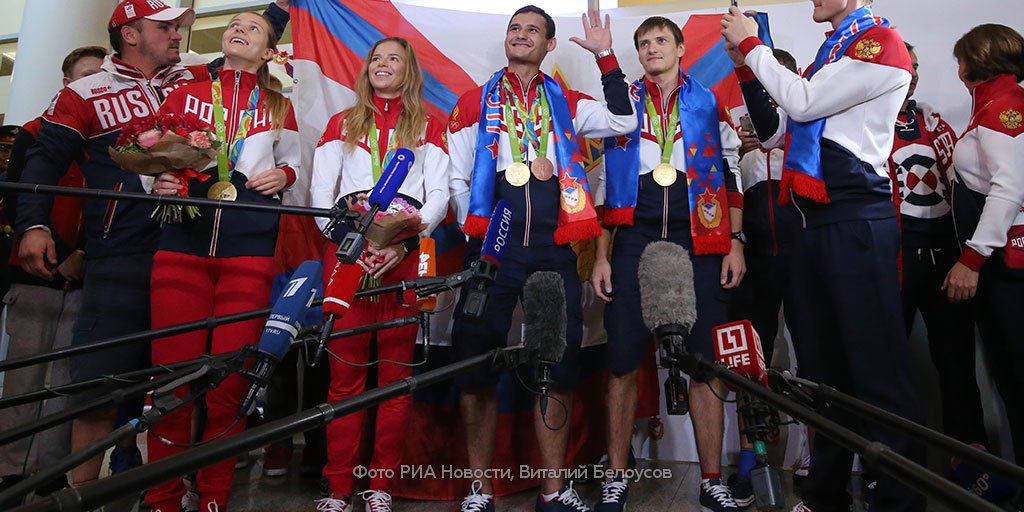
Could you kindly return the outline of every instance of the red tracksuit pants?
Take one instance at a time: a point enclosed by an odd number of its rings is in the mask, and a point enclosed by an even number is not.
[[[242,257],[220,258],[194,256],[178,252],[158,251],[154,257],[151,285],[152,324],[155,328],[268,307],[273,277],[273,257]],[[153,365],[166,364],[234,351],[246,344],[257,343],[265,321],[260,319],[217,326],[212,333],[202,330],[155,340],[152,345],[152,361]],[[242,400],[251,383],[239,374],[233,374],[204,396],[208,412],[202,436],[204,440],[219,435],[232,435],[245,429],[245,417],[234,424]],[[192,442],[193,406],[189,403],[165,417],[152,428],[147,442],[149,462],[183,452],[185,448],[168,445],[153,435],[184,445]],[[201,469],[196,476],[202,510],[226,510],[227,498],[232,485],[235,458]],[[150,488],[146,497],[155,512],[177,512],[185,489],[180,477]],[[190,390],[184,386],[174,391],[177,396],[185,396]]]
[[[359,412],[338,418],[327,425],[328,462],[323,471],[334,497],[351,496],[354,484],[353,469],[358,465],[365,412]],[[329,351],[348,362],[365,365],[369,359],[371,339],[375,337],[377,345],[377,359],[412,363],[418,326],[412,325],[379,331],[375,333],[333,340],[328,345]],[[411,396],[405,395],[382,403],[377,410],[373,454],[369,469],[396,470],[400,463],[405,444],[407,415],[411,405]],[[380,295],[377,303],[367,299],[356,300],[343,318],[336,322],[335,331],[413,315],[416,311],[399,305],[394,294]],[[367,367],[350,365],[329,354],[331,377],[327,400],[333,402],[357,395],[366,389]],[[405,280],[417,277],[418,252],[412,252],[382,278],[383,285]],[[376,364],[378,387],[412,376],[412,367],[387,362]],[[325,250],[324,262],[325,284],[337,261],[335,255],[336,245],[330,244]],[[369,488],[376,490],[388,490],[390,483],[385,477],[373,477]],[[415,295],[411,291],[406,293],[404,303],[415,305]],[[382,474],[386,471],[377,471],[373,474]]]

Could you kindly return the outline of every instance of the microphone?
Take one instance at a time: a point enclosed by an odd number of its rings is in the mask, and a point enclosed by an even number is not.
[[[337,255],[339,263],[355,264],[364,251],[366,244],[365,233],[374,220],[379,211],[388,209],[408,175],[410,169],[415,160],[414,152],[405,148],[397,148],[390,160],[368,196],[367,200],[370,205],[370,209],[356,220],[354,229],[345,234],[339,245]]]
[[[542,271],[531,274],[524,285],[522,300],[524,317],[523,322],[523,331],[524,345],[531,355],[531,359],[536,369],[536,380],[540,386],[540,414],[545,417],[548,401],[548,393],[553,381],[551,375],[552,366],[561,361],[566,347],[566,325],[567,321],[566,302],[563,279],[558,273],[550,271]]]
[[[743,419],[743,431],[753,445],[757,464],[751,471],[750,477],[758,510],[775,510],[784,506],[780,474],[768,464],[765,439],[777,436],[780,420],[776,411],[763,402],[741,392],[737,405],[737,411]],[[749,320],[741,320],[717,326],[713,330],[714,347],[716,361],[742,377],[758,383],[764,387],[768,387],[768,374],[760,339]],[[727,384],[730,390],[738,391],[735,387]]]
[[[649,244],[641,255],[638,271],[638,279],[640,287],[642,316],[646,326],[653,331],[663,347],[661,365],[670,371],[664,384],[666,409],[669,415],[686,415],[689,411],[687,395],[688,383],[682,374],[682,370],[699,381],[703,379],[703,372],[698,373],[698,365],[692,362],[692,356],[687,356],[684,345],[685,338],[696,321],[697,315],[692,263],[686,250],[677,244],[662,241]]]
[[[495,280],[497,271],[503,258],[514,212],[509,202],[505,200],[500,200],[493,211],[483,243],[480,258],[470,266],[473,271],[472,277],[477,281],[477,287],[468,291],[466,300],[463,307],[463,313],[469,318],[476,320],[482,319],[486,303],[486,288]]]
[[[349,309],[360,286],[361,279],[364,271],[360,265],[339,262],[335,266],[325,288],[322,310],[325,316],[325,322],[318,339],[318,344],[310,366],[316,366],[324,354],[326,341],[333,330],[335,321],[343,317]]]
[[[437,277],[436,246],[436,241],[432,237],[420,238],[419,247],[418,278]],[[426,311],[434,311],[437,299],[436,296],[430,295],[431,296],[417,297],[417,308]]]
[[[297,269],[273,307],[257,346],[254,357],[255,361],[251,369],[242,370],[241,373],[252,381],[252,385],[246,395],[239,410],[240,417],[248,414],[254,406],[260,391],[266,387],[275,366],[289,351],[292,341],[298,333],[301,323],[317,294],[322,277],[322,264],[318,261],[311,260],[303,262]]]
[[[714,327],[713,334],[716,361],[724,365],[739,375],[767,387],[768,383],[767,368],[760,339],[749,320],[743,320]],[[730,390],[737,391],[735,387],[729,386]]]
[[[1001,475],[985,469],[974,463],[961,460],[959,457],[952,457],[951,464],[953,476],[959,485],[974,494],[992,503],[1003,504],[1013,499],[1018,494],[1019,489],[1012,481]],[[971,446],[981,451],[987,451],[983,445],[972,442]]]

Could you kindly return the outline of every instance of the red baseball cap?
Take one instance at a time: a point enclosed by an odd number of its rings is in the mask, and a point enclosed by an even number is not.
[[[171,8],[159,0],[122,0],[115,9],[108,24],[108,31],[112,31],[126,24],[143,18],[155,21],[168,21],[181,20],[181,26],[189,26],[195,21],[196,15],[194,10],[190,8]]]

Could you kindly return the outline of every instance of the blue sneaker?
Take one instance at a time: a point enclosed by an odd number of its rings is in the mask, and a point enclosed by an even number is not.
[[[123,448],[118,446],[113,449],[110,456],[109,469],[111,475],[116,474],[141,466],[143,463],[142,455],[138,447],[134,446],[130,448]]]
[[[545,501],[542,496],[538,496],[535,507],[535,512],[589,512],[590,510],[581,499],[570,482],[567,486],[563,487],[560,494],[550,501]]]
[[[736,473],[728,478],[727,483],[733,498],[736,503],[740,508],[744,508],[748,507],[754,503],[755,499],[752,483],[749,478],[745,478]]]
[[[481,492],[483,485],[480,480],[474,480],[471,486],[471,493],[465,497],[460,507],[460,512],[495,512],[495,507],[493,499],[490,495],[486,495]]]
[[[601,502],[596,505],[595,512],[624,512],[626,500],[628,495],[628,484],[622,476],[611,479],[607,479],[602,482],[601,487]]]
[[[730,491],[729,487],[722,483],[720,478],[712,478],[712,479],[701,481],[699,501],[703,512],[738,512],[741,510],[734,500]]]

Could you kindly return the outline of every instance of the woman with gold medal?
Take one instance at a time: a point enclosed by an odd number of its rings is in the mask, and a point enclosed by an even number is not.
[[[269,21],[255,13],[240,13],[231,20],[221,39],[226,63],[215,80],[191,84],[172,91],[161,108],[161,113],[193,114],[208,122],[223,143],[216,163],[202,172],[208,179],[189,182],[189,196],[274,204],[280,203],[280,193],[294,182],[300,159],[300,143],[291,103],[279,93],[280,84],[270,74],[266,63],[275,56],[277,39]],[[273,258],[278,229],[278,214],[203,207],[197,217],[162,226],[160,248],[154,257],[151,307],[153,328],[267,307],[270,297],[273,275]],[[264,321],[258,319],[216,327],[212,332],[198,331],[152,341],[152,364],[167,364],[240,349],[245,344],[257,344]],[[207,415],[202,440],[232,434],[244,429],[245,421],[235,421],[249,382],[235,373],[206,395]],[[169,415],[152,428],[148,446],[150,462],[184,451],[192,439],[193,409],[188,405]],[[234,471],[234,458],[200,470],[196,478],[201,510],[225,510]],[[151,487],[146,498],[154,510],[178,510],[185,489],[180,478]],[[162,175],[155,181],[152,192],[163,195],[176,194],[180,186],[173,176]]]
[[[404,38],[381,39],[370,49],[355,84],[356,100],[353,107],[335,115],[328,123],[315,152],[311,188],[311,205],[327,209],[339,201],[353,201],[376,185],[396,148],[410,148],[416,158],[398,192],[398,198],[419,209],[422,224],[426,225],[420,236],[428,236],[446,215],[449,196],[445,123],[426,114],[422,100],[424,81],[414,50]],[[328,463],[322,472],[330,488],[330,496],[318,501],[317,510],[324,512],[351,511],[354,491],[354,467],[364,464],[371,470],[370,489],[360,493],[368,511],[381,512],[391,511],[389,473],[395,473],[400,463],[411,399],[408,395],[384,402],[377,410],[373,454],[368,464],[359,458],[364,414],[358,413],[337,419],[327,426]],[[376,339],[377,387],[410,377],[418,328],[414,325],[328,342],[331,381],[327,401],[342,400],[365,390],[371,343]],[[417,277],[420,238],[415,236],[383,247],[369,245],[359,262],[366,274],[386,285]],[[345,316],[334,324],[337,330],[408,316],[413,311],[402,305],[393,293],[378,298],[355,300]],[[337,262],[335,252],[344,227],[325,234],[332,240],[324,253],[324,272],[331,273]],[[406,296],[403,304],[416,304],[411,291]],[[325,229],[327,219],[317,219],[321,229]]]

